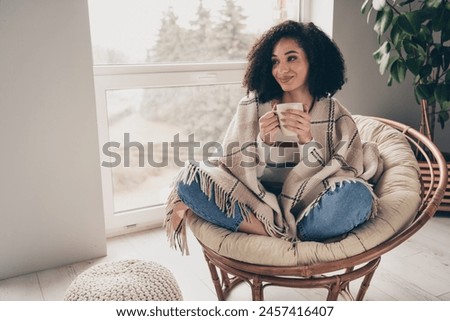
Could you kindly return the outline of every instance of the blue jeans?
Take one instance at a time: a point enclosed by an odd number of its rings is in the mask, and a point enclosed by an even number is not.
[[[321,241],[347,233],[357,226],[366,221],[371,213],[372,197],[371,193],[365,185],[359,182],[344,182],[337,185],[335,189],[324,194],[317,205],[311,209],[307,215],[297,224],[297,232],[300,239],[304,241]],[[235,209],[235,214],[232,218],[219,209],[212,197],[208,198],[201,190],[198,182],[194,180],[190,185],[185,184],[181,181],[178,185],[178,194],[180,198],[195,214],[209,222],[234,232],[238,230],[239,226],[244,219],[237,205]],[[214,191],[210,194],[214,196]]]
[[[235,216],[228,216],[222,211],[220,209],[215,202],[213,195],[214,195],[214,187],[212,187],[211,198],[209,198],[201,191],[200,186],[197,180],[195,180],[189,185],[185,184],[182,182],[178,182],[178,196],[184,203],[187,206],[197,215],[209,222],[221,227],[225,228],[234,232],[237,231],[239,226],[243,220],[243,217],[237,204],[235,206]]]
[[[373,198],[370,190],[361,182],[344,182],[337,185],[333,191],[330,190],[324,194],[317,205],[310,210],[307,214],[297,225],[297,234],[301,240],[310,241],[321,241],[344,234],[350,231],[367,220],[371,213]]]

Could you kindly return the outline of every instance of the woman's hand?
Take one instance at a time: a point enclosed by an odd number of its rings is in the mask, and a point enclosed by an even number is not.
[[[272,145],[275,143],[274,137],[275,133],[280,127],[279,121],[275,111],[271,110],[263,115],[259,120],[260,137],[265,144]]]
[[[280,125],[297,134],[297,139],[300,144],[304,144],[308,143],[313,139],[311,131],[311,120],[310,115],[306,112],[298,110],[290,109],[282,113],[283,117]]]

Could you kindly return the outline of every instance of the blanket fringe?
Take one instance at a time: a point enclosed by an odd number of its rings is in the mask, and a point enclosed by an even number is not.
[[[166,232],[167,239],[171,248],[178,249],[181,251],[182,255],[189,255],[189,250],[187,241],[186,228],[186,215],[190,214],[187,211],[181,216],[178,215],[175,210],[176,205],[180,203],[181,201],[178,196],[176,185],[175,185],[182,176],[182,172],[181,171],[172,184],[172,190],[169,195],[167,201],[165,209],[166,213],[166,219],[164,220],[163,227],[165,228]]]
[[[210,175],[194,164],[188,163],[183,179],[183,183],[190,184],[195,180],[196,182],[199,178],[199,183],[201,191],[210,199],[213,197],[215,202],[220,210],[230,217],[234,217],[237,207],[244,219],[248,221],[251,214],[255,215],[263,224],[267,232],[270,236],[288,239],[285,231],[271,222],[264,216],[252,209],[246,204],[239,201],[235,197],[214,181],[214,180]],[[236,178],[236,184],[241,184]],[[212,195],[212,190],[214,190],[214,195]]]
[[[216,184],[212,177],[195,164],[189,163],[187,166],[181,181],[186,184],[190,185],[194,180],[199,183],[201,191],[210,199],[214,199],[215,202],[220,210],[230,217],[234,217],[236,213],[236,205],[245,219],[248,220],[249,214],[254,212],[245,204],[240,202],[227,191],[218,184]],[[238,180],[236,180],[236,184],[239,184]],[[214,196],[212,192],[214,189]]]
[[[166,205],[166,218],[164,222],[166,233],[170,247],[180,250],[183,254],[189,255],[189,252],[186,233],[186,215],[194,214],[191,210],[187,210],[182,220],[176,212],[176,206],[181,200],[178,195],[176,183],[182,182],[188,185],[195,181],[198,182],[201,190],[209,199],[213,198],[219,209],[227,216],[232,217],[236,214],[236,209],[238,209],[245,220],[249,220],[250,214],[254,214],[264,225],[268,234],[274,237],[280,237],[284,239],[288,239],[286,231],[272,223],[264,216],[252,209],[246,204],[239,201],[232,194],[216,183],[212,177],[198,166],[189,162],[175,179],[172,186],[172,190],[168,197]],[[236,179],[236,185],[240,183]]]

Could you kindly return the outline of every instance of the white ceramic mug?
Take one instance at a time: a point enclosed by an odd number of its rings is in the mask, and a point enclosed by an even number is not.
[[[292,109],[304,111],[303,104],[301,103],[283,103],[281,104],[277,104],[276,107],[276,112],[278,117],[280,121],[280,128],[283,135],[288,136],[296,136],[296,133],[289,130],[283,126],[281,120],[286,116],[284,116],[280,113],[283,112],[289,109]]]

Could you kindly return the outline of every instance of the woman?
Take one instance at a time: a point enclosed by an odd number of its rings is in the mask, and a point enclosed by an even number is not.
[[[284,238],[293,241],[322,241],[348,232],[376,213],[375,198],[370,186],[361,176],[363,172],[363,147],[355,124],[349,112],[336,100],[331,98],[345,83],[345,65],[339,49],[329,37],[312,23],[304,24],[289,20],[269,29],[255,44],[248,54],[248,64],[243,83],[249,93],[239,103],[236,113],[225,135],[224,146],[225,154],[211,166],[188,164],[179,177],[168,204],[167,221],[168,232],[184,247],[183,242],[178,236],[183,225],[180,221],[188,210],[208,221],[229,230]],[[276,111],[277,103],[302,103],[304,110],[288,110],[278,117]],[[295,136],[284,136],[280,131],[281,127],[290,130]]]

